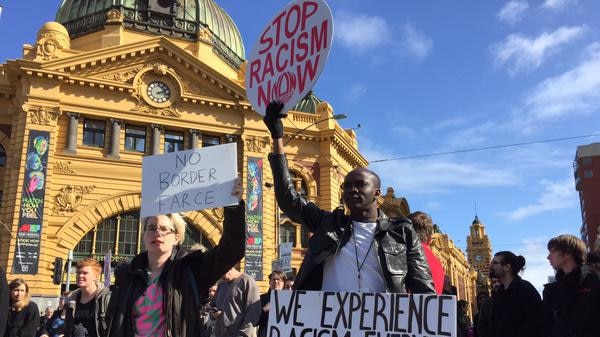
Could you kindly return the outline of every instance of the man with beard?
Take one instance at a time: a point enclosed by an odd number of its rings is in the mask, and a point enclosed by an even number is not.
[[[495,254],[490,264],[490,278],[498,278],[501,285],[493,297],[491,317],[487,331],[486,337],[538,337],[542,336],[541,314],[542,310],[541,296],[531,283],[521,278],[518,274],[525,268],[525,258],[508,251],[502,251]]]
[[[282,210],[291,220],[304,226],[313,234],[310,241],[308,250],[294,283],[294,289],[311,290],[380,292],[404,293],[408,291],[415,293],[435,293],[430,270],[419,239],[410,221],[403,218],[386,218],[378,209],[377,199],[381,194],[380,179],[375,173],[365,168],[357,168],[349,172],[344,179],[342,190],[343,200],[349,211],[349,216],[342,207],[331,211],[321,209],[314,203],[308,201],[297,192],[292,183],[283,146],[283,119],[288,115],[282,114],[283,102],[270,102],[263,120],[270,132],[273,140],[273,153],[269,154],[269,159],[274,181],[277,203]]]
[[[587,268],[582,268],[586,255],[586,247],[583,241],[572,235],[560,235],[550,240],[547,245],[549,252],[548,259],[551,265],[556,271],[556,281],[545,285],[543,293],[544,321],[544,337],[580,336],[585,337],[600,336],[600,325],[597,321],[600,317],[600,281],[597,275]]]

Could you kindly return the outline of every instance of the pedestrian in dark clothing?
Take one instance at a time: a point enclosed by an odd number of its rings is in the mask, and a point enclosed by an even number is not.
[[[27,283],[22,278],[17,278],[9,283],[10,296],[10,300],[7,325],[4,337],[34,337],[39,327],[39,310],[37,304],[34,302],[30,301],[29,290]]]
[[[0,267],[0,336],[4,336],[7,325],[8,311],[9,304],[10,300],[10,292],[8,284],[6,277],[6,274],[4,269]]]
[[[271,290],[283,290],[284,286],[286,282],[286,278],[284,273],[280,271],[273,271],[269,276],[269,288],[266,293],[260,295],[260,299],[262,310],[258,324],[258,337],[267,337],[268,320],[270,309]]]
[[[320,209],[315,203],[309,201],[298,193],[292,183],[283,146],[283,127],[282,118],[287,117],[282,111],[284,104],[280,102],[270,102],[263,120],[269,130],[273,141],[273,152],[268,155],[273,176],[277,202],[282,211],[293,221],[302,224],[313,234],[309,243],[309,248],[296,277],[294,289],[311,290],[384,292],[403,293],[409,291],[413,293],[435,293],[430,270],[418,236],[410,222],[404,218],[387,218],[378,208],[377,199],[381,194],[381,180],[373,171],[363,168],[357,168],[347,173],[342,186],[342,198],[350,213],[346,215],[343,207],[332,211]]]
[[[59,300],[58,308],[54,312],[52,316],[44,326],[40,326],[40,330],[39,331],[40,337],[59,337],[64,336],[65,332],[65,328],[66,312],[65,306],[67,299],[71,293],[70,291],[65,291]]]
[[[473,328],[474,336],[479,336],[479,319],[482,309],[482,308],[489,299],[489,293],[487,292],[479,292],[476,297],[477,303],[477,312],[473,317]]]
[[[488,337],[493,335],[493,332],[491,330],[493,315],[492,316],[494,298],[502,286],[502,285],[497,277],[490,278],[491,282],[491,296],[487,300],[482,303],[477,316],[477,326],[475,331],[475,335],[479,337]]]
[[[600,281],[597,275],[588,269],[581,266],[585,263],[586,247],[583,241],[572,235],[560,235],[550,240],[548,244],[549,253],[548,258],[553,268],[557,271],[555,282],[546,284],[543,292],[544,324],[544,337],[596,337],[600,336],[600,286]]]
[[[495,254],[490,265],[490,277],[494,277],[498,278],[502,285],[494,296],[491,315],[491,321],[484,335],[486,337],[537,337],[542,336],[542,305],[541,298],[538,292],[531,283],[521,278],[518,274],[524,269],[525,263],[525,258],[508,251],[503,251]]]
[[[241,198],[238,205],[224,208],[223,233],[219,244],[209,251],[205,252],[198,250],[189,253],[181,247],[185,235],[186,223],[179,214],[158,215],[140,219],[144,229],[143,240],[147,250],[135,256],[130,265],[122,265],[116,274],[118,281],[111,298],[109,337],[155,336],[190,337],[201,336],[202,325],[198,318],[199,304],[194,294],[206,294],[208,290],[224,273],[241,260],[244,254],[245,228],[245,204],[241,199],[242,187],[238,178],[231,193]]]
[[[458,300],[457,303],[457,337],[470,337],[471,326],[467,311],[468,309],[468,302],[464,300]]]

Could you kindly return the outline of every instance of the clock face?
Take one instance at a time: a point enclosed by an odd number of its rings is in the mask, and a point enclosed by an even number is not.
[[[482,261],[483,257],[480,255],[475,255],[475,259],[478,261]]]
[[[171,93],[169,87],[164,83],[159,81],[155,81],[148,84],[147,90],[147,94],[149,98],[153,101],[157,103],[163,103],[169,100]]]

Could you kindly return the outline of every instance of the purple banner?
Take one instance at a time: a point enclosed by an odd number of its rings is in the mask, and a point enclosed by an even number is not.
[[[16,241],[16,248],[13,261],[12,274],[37,274],[38,268],[41,234],[43,219],[43,214],[46,179],[46,172],[48,156],[49,142],[49,132],[33,130],[31,130],[29,134],[25,173],[21,201],[20,213]]]
[[[246,218],[247,226],[245,264],[245,273],[251,276],[256,280],[263,280],[263,263],[262,259],[263,237],[262,225],[263,221],[263,205],[262,201],[263,191],[263,181],[262,177],[263,171],[263,158],[248,157],[248,162],[247,205]]]

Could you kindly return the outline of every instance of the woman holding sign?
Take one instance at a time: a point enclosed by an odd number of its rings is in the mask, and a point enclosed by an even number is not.
[[[170,214],[154,216],[141,219],[144,227],[143,239],[147,251],[141,253],[134,258],[131,263],[120,268],[116,274],[117,280],[109,308],[111,319],[109,337],[152,336],[200,336],[201,323],[197,318],[198,303],[195,294],[207,294],[208,290],[222,275],[239,261],[244,256],[245,224],[245,205],[241,199],[242,189],[241,182],[237,178],[232,193],[240,199],[238,205],[224,208],[223,235],[218,245],[212,251],[204,252],[199,250],[188,253],[180,245],[184,239],[186,225],[180,214]]]

